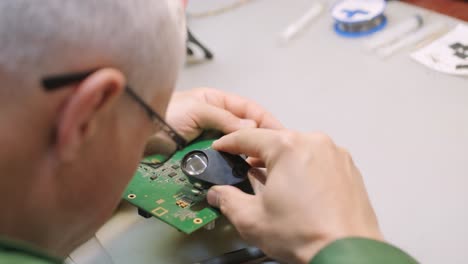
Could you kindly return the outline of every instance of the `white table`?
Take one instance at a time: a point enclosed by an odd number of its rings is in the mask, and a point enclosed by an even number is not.
[[[178,86],[182,89],[200,86],[215,87],[253,98],[272,112],[289,128],[304,131],[323,131],[331,135],[337,143],[349,149],[362,173],[386,239],[409,252],[423,263],[465,263],[468,258],[468,154],[468,80],[434,72],[411,60],[406,50],[384,61],[365,50],[361,39],[347,39],[337,36],[331,29],[332,20],[327,11],[297,39],[284,46],[278,40],[278,33],[303,13],[310,4],[307,0],[284,1],[276,0],[256,0],[240,8],[219,16],[190,20],[190,27],[197,37],[214,51],[215,61],[185,68]],[[232,229],[219,227],[213,231],[203,231],[187,237],[155,219],[142,219],[133,211],[124,211],[119,213],[98,232],[98,237],[114,263],[189,263],[245,246]],[[386,12],[390,26],[415,13],[419,8],[391,1]],[[71,254],[76,263],[104,263],[96,260],[103,255],[94,245]],[[433,15],[430,20],[443,20],[452,25],[458,21],[441,15]],[[192,4],[198,9],[214,1],[193,0]]]

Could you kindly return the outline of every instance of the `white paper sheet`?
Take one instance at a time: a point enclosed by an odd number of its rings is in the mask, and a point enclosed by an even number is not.
[[[411,54],[412,58],[426,66],[434,70],[445,73],[455,75],[468,76],[468,26],[466,25],[460,24],[448,33],[435,41]]]

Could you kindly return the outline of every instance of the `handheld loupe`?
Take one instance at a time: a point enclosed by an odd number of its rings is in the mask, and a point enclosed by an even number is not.
[[[188,176],[195,178],[214,185],[235,185],[245,180],[250,166],[242,157],[223,152],[221,152],[211,149],[204,150],[197,150],[187,153],[182,160],[181,167],[182,171]]]

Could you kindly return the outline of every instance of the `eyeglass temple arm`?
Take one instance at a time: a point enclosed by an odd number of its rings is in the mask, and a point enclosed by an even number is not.
[[[155,112],[144,101],[127,85],[125,88],[126,93],[134,99],[137,103],[141,105],[153,121],[158,121],[161,125],[163,130],[174,140],[177,145],[177,149],[179,150],[185,147],[187,144],[186,140],[181,136]],[[41,82],[43,87],[46,91],[51,92],[63,87],[71,83],[77,82],[81,81],[96,71],[94,70],[84,72],[67,74],[45,78]]]
[[[81,81],[96,71],[94,70],[84,72],[67,74],[45,78],[41,79],[42,87],[47,91],[54,91],[65,86],[70,84],[71,83],[79,82]]]
[[[181,136],[168,124],[164,121],[164,119],[151,109],[129,86],[125,86],[125,91],[135,100],[140,104],[151,118],[153,121],[157,121],[161,124],[162,128],[177,145],[177,149],[179,150],[183,148],[187,145],[187,141]]]

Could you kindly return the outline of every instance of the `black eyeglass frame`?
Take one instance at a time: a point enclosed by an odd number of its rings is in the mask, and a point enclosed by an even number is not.
[[[125,87],[125,92],[144,109],[150,119],[153,123],[158,125],[162,131],[166,133],[176,144],[176,150],[180,150],[187,146],[187,141],[180,135],[155,111],[127,84]],[[97,70],[91,70],[83,72],[63,74],[51,76],[47,76],[42,79],[41,83],[44,90],[48,92],[52,92],[56,90],[64,87],[71,84],[82,81]]]

